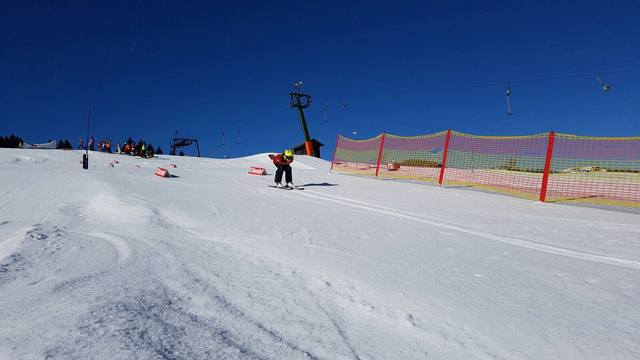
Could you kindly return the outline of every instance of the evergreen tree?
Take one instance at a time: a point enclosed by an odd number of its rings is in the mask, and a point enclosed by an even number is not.
[[[163,151],[162,151],[161,147],[159,147],[157,148],[155,153],[158,155],[163,155]]]
[[[22,138],[18,137],[13,134],[9,135],[11,136],[5,137],[0,137],[0,147],[5,148],[15,148],[19,147],[22,142],[23,144],[23,142]]]
[[[60,140],[57,142],[56,149],[71,149],[73,148],[69,140]]]

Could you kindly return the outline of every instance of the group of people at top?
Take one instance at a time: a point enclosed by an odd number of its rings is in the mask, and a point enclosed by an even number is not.
[[[111,140],[102,140],[98,142],[98,151],[110,153],[115,152],[119,154],[124,154],[144,157],[145,158],[150,158],[154,156],[154,149],[152,145],[147,145],[143,140],[139,140],[136,144],[130,136],[127,141],[121,146],[118,140],[116,141],[116,145],[113,149]],[[94,136],[90,137],[87,145],[85,145],[83,139],[80,139],[77,149],[80,150],[87,150],[96,151]]]

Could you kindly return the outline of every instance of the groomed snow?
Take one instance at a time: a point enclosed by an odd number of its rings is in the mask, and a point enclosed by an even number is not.
[[[299,156],[294,163],[294,181],[306,187],[302,192],[271,189],[274,168],[264,153],[241,159],[218,160],[162,156],[153,160],[92,152],[89,171],[81,169],[81,153],[73,151],[0,149],[0,359],[147,359],[640,359],[640,214],[538,202],[462,189],[444,189],[427,185],[330,174],[327,161]],[[173,164],[173,178],[154,177],[154,168]],[[267,166],[269,176],[248,175],[249,166]]]

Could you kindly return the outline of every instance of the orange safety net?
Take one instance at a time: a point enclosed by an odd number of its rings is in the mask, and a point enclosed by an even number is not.
[[[354,140],[339,136],[332,166],[335,171],[389,178],[412,179],[437,183],[448,186],[471,186],[527,198],[548,201],[579,201],[617,205],[640,206],[640,138],[601,138],[549,133],[526,136],[480,136],[450,131],[435,134],[407,137],[385,134],[366,140]]]
[[[570,201],[591,202],[618,205],[640,206],[640,138],[619,138],[589,137],[561,134],[556,134],[555,139],[548,183],[547,201]]]
[[[378,161],[379,153],[381,147],[382,135],[366,140],[353,140],[342,136],[338,136],[336,148],[332,165],[332,169],[339,172],[356,173],[362,175],[370,175],[375,176]]]
[[[414,179],[434,182],[438,181],[444,148],[446,135],[447,131],[434,134],[409,137],[405,137],[385,134],[385,140],[382,155],[379,176],[389,178],[397,178]]]

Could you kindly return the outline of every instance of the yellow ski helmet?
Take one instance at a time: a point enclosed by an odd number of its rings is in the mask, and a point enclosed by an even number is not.
[[[289,149],[285,149],[283,153],[286,158],[293,158],[294,156],[294,154],[292,150]]]

